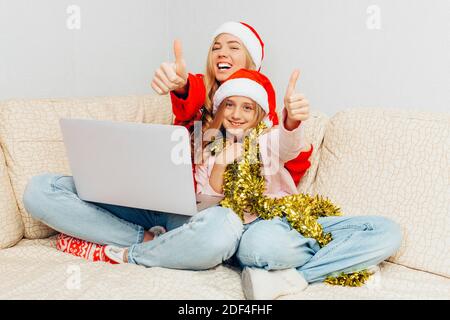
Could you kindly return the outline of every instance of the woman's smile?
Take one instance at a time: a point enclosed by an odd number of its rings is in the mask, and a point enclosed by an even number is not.
[[[226,80],[229,76],[238,70],[246,67],[246,56],[244,47],[240,39],[230,34],[225,33],[218,36],[215,41],[212,48],[212,63],[217,81],[222,82]]]
[[[217,65],[217,67],[219,71],[228,70],[232,68],[232,64],[228,62],[218,62]]]

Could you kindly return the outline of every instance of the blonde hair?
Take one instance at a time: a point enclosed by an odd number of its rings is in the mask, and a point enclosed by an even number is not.
[[[206,65],[206,69],[204,77],[204,83],[206,91],[206,94],[204,106],[205,113],[203,119],[203,126],[208,128],[213,120],[212,110],[213,108],[213,97],[215,93],[220,85],[216,79],[214,65],[212,59],[212,50],[217,38],[221,35],[220,34],[214,38],[212,42],[208,52]],[[246,58],[246,63],[245,68],[248,69],[256,70],[256,67],[253,61],[247,48],[242,44]]]
[[[225,130],[223,126],[224,114],[226,106],[227,99],[224,99],[219,106],[216,113],[213,118],[210,122],[208,127],[204,126],[202,131],[204,140],[203,143],[203,149],[213,140],[213,136],[216,137],[215,133],[221,132],[222,137],[225,137]],[[260,105],[256,103],[256,107],[255,111],[256,111],[254,119],[249,129],[256,127],[265,117],[266,113]],[[205,131],[210,130],[207,132]]]

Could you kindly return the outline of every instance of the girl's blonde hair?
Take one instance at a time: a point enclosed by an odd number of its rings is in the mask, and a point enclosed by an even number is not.
[[[227,99],[224,99],[218,108],[216,113],[213,118],[210,122],[208,127],[203,126],[203,150],[213,139],[213,135],[215,139],[219,133],[225,139],[226,131],[223,126],[224,112],[226,107]],[[260,105],[256,103],[255,116],[250,128],[254,128],[258,124],[266,117],[266,113]]]
[[[204,77],[204,82],[206,90],[206,96],[205,100],[204,109],[205,113],[203,117],[203,127],[209,127],[213,119],[212,111],[213,107],[213,97],[215,93],[220,85],[216,79],[215,75],[214,66],[212,59],[212,50],[216,39],[221,35],[217,35],[213,40],[210,47],[208,52],[206,65],[206,69]],[[253,61],[247,48],[242,44],[243,49],[246,57],[246,63],[245,68],[248,69],[256,70],[256,67]]]

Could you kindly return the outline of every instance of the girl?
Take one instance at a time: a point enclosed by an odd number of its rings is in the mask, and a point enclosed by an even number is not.
[[[324,280],[329,275],[342,272],[347,273],[358,271],[377,264],[392,255],[400,247],[401,235],[399,226],[386,218],[373,216],[345,217],[336,216],[317,219],[324,231],[332,233],[332,241],[321,248],[315,239],[304,237],[292,227],[286,219],[275,218],[271,220],[264,220],[250,213],[244,213],[244,230],[237,253],[237,259],[244,269],[242,275],[244,293],[248,299],[273,299],[281,295],[301,291],[310,283]],[[212,195],[222,194],[224,172],[227,165],[240,157],[242,151],[241,138],[261,121],[271,124],[267,117],[275,108],[274,90],[268,79],[258,72],[249,70],[240,70],[223,83],[214,95],[213,104],[213,113],[215,117],[209,129],[226,131],[228,146],[216,156],[205,149],[206,162],[198,167],[196,173],[198,193]],[[266,194],[272,198],[297,193],[294,181],[282,164],[296,157],[305,143],[300,122],[303,117],[298,111],[298,106],[286,99],[281,124],[258,137],[261,157],[262,171],[266,184]],[[286,96],[293,91],[298,74],[294,73],[290,81]]]
[[[155,73],[151,86],[157,93],[162,95],[170,92],[173,113],[175,117],[174,124],[186,126],[192,133],[195,121],[202,121],[204,129],[207,129],[212,119],[212,98],[219,87],[230,75],[242,68],[254,70],[260,70],[264,54],[264,44],[261,38],[254,28],[245,23],[231,21],[223,24],[213,33],[211,45],[208,52],[205,75],[199,74],[195,75],[186,73],[186,66],[179,41],[174,42],[175,63],[162,63]],[[295,184],[297,184],[310,166],[309,158],[313,151],[313,145],[305,144],[296,158],[286,162],[285,166],[293,177]],[[301,94],[292,95],[294,103],[309,104],[308,100]],[[276,112],[272,110],[268,117],[274,124],[278,124],[278,118]],[[194,163],[200,162],[195,158]]]
[[[213,103],[213,114],[217,114],[208,128],[204,128],[204,136],[209,137],[211,132],[216,133],[226,131],[232,137],[229,141],[231,145],[216,156],[208,155],[206,164],[196,165],[197,193],[216,196],[221,196],[224,172],[227,165],[235,160],[237,155],[241,153],[241,142],[234,143],[234,139],[242,140],[248,130],[254,127],[264,119],[268,125],[272,127],[272,121],[267,115],[275,114],[275,93],[272,86],[267,78],[258,72],[245,69],[241,69],[232,75],[216,92]],[[296,157],[300,151],[304,140],[302,135],[303,127],[299,127],[299,115],[293,115],[286,118],[286,125],[281,128],[288,128],[293,131],[283,130],[274,130],[270,131],[268,139],[264,138],[264,147],[268,146],[265,155],[271,154],[271,162],[264,162],[270,164],[274,164],[280,161],[285,162]],[[274,174],[268,186],[268,192],[277,195],[282,195],[296,193],[296,186],[290,175],[284,167],[279,172],[268,167]],[[133,248],[122,248],[111,246],[107,246],[105,254],[112,260],[118,263],[127,263]],[[249,223],[258,217],[247,214],[245,218],[245,223]],[[280,185],[284,186],[282,190],[278,190]],[[242,96],[233,96],[240,92]],[[255,101],[260,102],[257,106]],[[278,139],[281,143],[278,146]]]

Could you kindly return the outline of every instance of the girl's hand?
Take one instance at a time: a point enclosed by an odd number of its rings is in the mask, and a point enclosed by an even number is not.
[[[234,143],[230,142],[227,142],[227,144],[225,148],[216,156],[215,163],[216,164],[225,166],[234,162],[235,160],[240,158],[243,154],[243,144],[238,142]]]
[[[291,75],[287,89],[284,99],[284,102],[287,113],[287,122],[290,122],[291,125],[297,123],[296,128],[300,121],[308,120],[309,116],[309,102],[303,94],[295,92],[295,86],[300,74],[300,70],[295,70]]]
[[[187,88],[187,83],[188,75],[186,69],[186,65],[184,59],[183,59],[181,42],[178,40],[174,40],[174,48],[175,62],[170,63],[166,62],[162,63],[160,67],[156,71],[153,79],[151,83],[152,88],[160,95],[165,95],[171,91],[175,91],[177,93],[181,95],[186,94]]]

